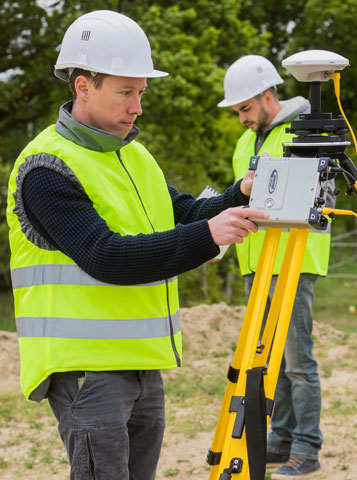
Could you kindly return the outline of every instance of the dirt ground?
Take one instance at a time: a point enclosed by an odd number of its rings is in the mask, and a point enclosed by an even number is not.
[[[231,308],[223,303],[214,305],[202,305],[182,310],[182,326],[184,337],[184,365],[182,369],[163,373],[164,381],[170,389],[176,378],[184,390],[193,378],[198,392],[182,398],[177,394],[167,394],[167,427],[156,480],[165,480],[170,477],[180,480],[194,479],[209,480],[209,468],[205,461],[207,452],[211,445],[224,391],[220,394],[207,396],[207,401],[199,393],[201,383],[205,389],[208,376],[213,379],[222,377],[225,387],[225,375],[236,345],[244,313],[244,307]],[[324,437],[323,447],[320,455],[321,471],[312,478],[335,480],[357,480],[357,392],[356,381],[357,335],[353,334],[348,336],[326,324],[314,323],[315,354],[318,359],[323,397],[321,427]],[[4,480],[23,479],[62,479],[69,478],[66,458],[57,434],[55,422],[50,415],[48,409],[31,403],[31,409],[38,418],[30,419],[24,414],[5,420],[2,413],[0,420],[0,478]],[[0,392],[3,398],[19,398],[19,359],[16,333],[0,332]]]

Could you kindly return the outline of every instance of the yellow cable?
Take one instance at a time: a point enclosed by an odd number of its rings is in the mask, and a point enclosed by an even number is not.
[[[333,73],[332,76],[334,84],[336,99],[337,97],[337,102],[341,113],[346,122],[347,125],[353,139],[354,145],[357,153],[357,144],[355,136],[351,126],[347,119],[342,107],[340,100],[340,73]]]
[[[340,111],[343,117],[344,118],[350,132],[353,140],[356,152],[357,152],[357,145],[356,138],[353,131],[351,126],[347,119],[347,118],[343,110],[342,105],[340,99],[340,74],[341,73],[337,72],[332,74],[332,76],[334,84],[335,93]],[[356,191],[357,191],[357,184],[355,183],[354,182],[353,186]]]
[[[328,208],[323,208],[322,210],[322,214],[327,215],[328,215],[331,213],[338,215],[349,215],[356,216],[357,218],[357,213],[356,213],[351,210],[336,209]]]

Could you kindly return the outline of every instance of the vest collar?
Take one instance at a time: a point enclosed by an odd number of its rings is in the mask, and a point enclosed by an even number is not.
[[[71,114],[73,103],[74,102],[70,101],[60,107],[59,113],[59,117],[56,124],[56,131],[65,138],[85,148],[96,151],[103,152],[115,151],[120,149],[135,139],[138,135],[140,131],[138,127],[134,126],[133,127],[125,139],[123,139],[119,136],[86,124],[75,119]]]

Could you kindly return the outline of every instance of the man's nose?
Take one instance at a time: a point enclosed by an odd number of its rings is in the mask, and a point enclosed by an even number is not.
[[[133,96],[133,97],[129,107],[129,113],[135,114],[137,115],[141,115],[142,113],[141,101],[141,97],[139,95],[135,96],[137,95]]]
[[[246,121],[247,117],[245,112],[239,111],[238,112],[239,120],[242,124],[243,123]]]

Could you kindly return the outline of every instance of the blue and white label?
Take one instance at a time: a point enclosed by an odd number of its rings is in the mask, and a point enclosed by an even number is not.
[[[278,180],[278,171],[275,169],[274,169],[271,174],[269,180],[269,184],[268,189],[270,194],[273,194],[276,189]]]

